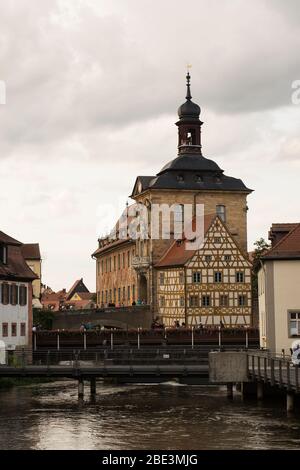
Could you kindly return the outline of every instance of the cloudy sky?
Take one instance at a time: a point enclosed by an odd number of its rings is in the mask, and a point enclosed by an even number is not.
[[[75,279],[83,277],[90,289],[95,290],[94,263],[90,256],[97,245],[97,238],[105,229],[103,208],[114,202],[115,214],[131,192],[136,175],[156,174],[165,163],[176,156],[177,134],[175,126],[177,108],[185,99],[185,64],[192,63],[192,97],[202,108],[204,154],[218,163],[228,175],[242,178],[248,187],[256,190],[249,198],[249,250],[257,237],[266,236],[271,222],[299,221],[300,145],[300,105],[292,103],[292,83],[300,78],[300,2],[296,0],[191,0],[184,2],[177,0],[29,0],[0,0],[0,79],[6,83],[6,104],[0,106],[0,229],[24,242],[40,242],[43,259],[43,281],[54,289],[69,288]]]

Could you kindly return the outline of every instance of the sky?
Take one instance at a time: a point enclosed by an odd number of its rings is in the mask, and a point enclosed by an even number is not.
[[[6,87],[6,103],[0,106],[0,229],[24,243],[39,242],[43,260],[43,282],[56,290],[70,287],[75,279],[83,278],[90,290],[95,291],[95,264],[90,255],[97,247],[97,238],[106,233],[109,221],[104,215],[108,210],[112,221],[119,215],[131,192],[137,175],[153,175],[177,155],[177,107],[184,102],[186,65],[190,62],[193,100],[201,106],[203,155],[216,161],[226,174],[243,180],[247,186],[255,190],[248,198],[248,249],[260,237],[266,238],[270,225],[275,222],[299,222],[300,146],[300,100],[293,100],[295,81],[300,80],[300,2],[296,0],[191,0],[184,2],[177,0],[72,0],[0,0],[0,82]]]

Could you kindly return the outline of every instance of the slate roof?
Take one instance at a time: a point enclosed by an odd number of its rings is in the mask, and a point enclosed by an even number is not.
[[[148,176],[138,176],[134,187],[132,197],[136,194],[137,181],[141,181],[142,185],[142,192],[148,189],[173,189],[205,191],[209,190],[220,191],[242,191],[248,194],[253,191],[245,186],[242,180],[225,175],[223,170],[212,160],[206,158],[198,154],[181,154],[173,160],[167,163],[157,175],[152,177]]]

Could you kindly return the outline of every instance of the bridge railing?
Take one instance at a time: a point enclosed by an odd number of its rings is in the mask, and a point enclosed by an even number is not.
[[[293,390],[298,393],[300,384],[299,383],[299,370],[298,366],[293,366],[290,355],[278,354],[263,350],[259,351],[247,351],[248,373],[252,379],[268,383],[272,386],[279,386],[280,388],[284,388],[288,390]]]
[[[94,366],[106,364],[164,364],[208,364],[208,352],[212,349],[208,347],[195,349],[187,348],[170,347],[156,348],[124,348],[112,349],[108,348],[86,349],[64,349],[58,350],[54,349],[33,351],[28,349],[17,350],[13,353],[6,351],[5,360],[0,361],[0,367],[8,366],[14,368],[23,368],[27,366],[64,366],[79,367],[88,363]]]

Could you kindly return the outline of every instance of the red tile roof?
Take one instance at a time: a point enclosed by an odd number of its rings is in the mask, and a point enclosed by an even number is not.
[[[39,245],[38,243],[32,243],[30,244],[23,244],[21,248],[23,256],[24,256],[25,260],[40,260],[41,258],[40,250]]]
[[[300,223],[298,223],[273,247],[261,258],[263,259],[300,259]]]
[[[160,260],[155,266],[156,267],[181,266],[183,266],[194,254],[198,250],[186,250],[186,241],[190,241],[185,238],[181,240],[177,240],[173,242],[170,248],[169,247]],[[204,215],[204,234],[206,234],[212,223],[216,217],[215,213],[211,215]],[[193,230],[195,227],[196,218],[193,221]]]

